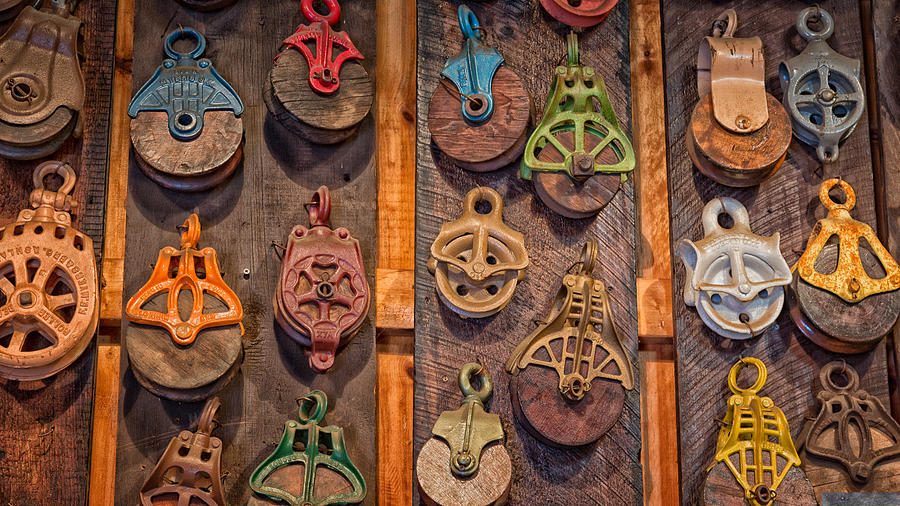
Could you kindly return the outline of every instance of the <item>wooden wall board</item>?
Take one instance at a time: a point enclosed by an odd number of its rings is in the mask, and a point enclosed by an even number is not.
[[[504,365],[513,349],[534,327],[533,321],[546,316],[565,270],[576,260],[587,237],[596,237],[600,243],[601,275],[610,290],[616,326],[637,374],[637,335],[635,274],[634,193],[630,180],[596,219],[572,220],[558,216],[541,203],[528,182],[518,178],[516,164],[488,174],[469,173],[453,165],[431,142],[427,124],[428,103],[445,61],[460,50],[462,39],[457,23],[456,2],[430,0],[418,2],[418,71],[416,299],[416,329],[415,456],[431,434],[432,425],[442,411],[459,408],[461,397],[456,380],[460,366],[480,358],[493,376],[495,391],[487,408],[501,416],[506,434],[506,448],[512,458],[513,476],[510,504],[581,504],[589,499],[604,504],[638,504],[642,502],[639,387],[627,393],[624,411],[615,426],[596,445],[563,451],[545,446],[514,421]],[[509,226],[524,233],[531,262],[508,307],[494,316],[480,320],[463,320],[439,302],[433,279],[426,268],[430,247],[443,223],[459,218],[464,195],[479,184],[496,189],[504,197],[504,218]],[[471,4],[485,30],[487,44],[500,50],[509,66],[522,78],[540,114],[545,104],[553,69],[565,54],[565,37],[568,29],[548,16],[535,0]],[[581,58],[603,77],[621,125],[630,132],[630,80],[627,3],[621,2],[604,22],[580,35]]]
[[[57,375],[41,382],[24,383],[0,381],[0,423],[4,428],[0,433],[0,497],[15,504],[56,504],[86,500],[91,430],[92,402],[97,345],[91,344],[81,357]],[[110,85],[112,77],[116,2],[109,0],[86,0],[79,3],[75,15],[84,22],[83,69],[85,80],[84,132],[81,139],[68,139],[60,150],[47,158],[70,162],[78,177],[74,194],[79,204],[72,223],[93,239],[98,259],[103,245],[110,101]],[[21,209],[28,206],[28,198],[33,188],[32,171],[43,160],[27,161],[0,160],[0,181],[4,182],[0,196],[0,224],[12,223]],[[7,23],[0,30],[6,31]]]
[[[246,107],[243,117],[245,133],[244,161],[234,176],[216,189],[194,195],[165,191],[147,179],[131,159],[127,216],[125,296],[130,296],[147,280],[159,249],[179,241],[175,228],[192,212],[198,212],[203,229],[199,243],[216,248],[224,278],[241,299],[245,310],[244,361],[236,377],[218,394],[222,402],[217,433],[224,443],[222,466],[227,501],[232,504],[245,504],[251,496],[248,482],[251,471],[270,454],[281,437],[284,421],[296,416],[295,399],[317,387],[330,397],[325,423],[343,427],[348,452],[367,480],[367,504],[377,503],[376,398],[374,308],[356,338],[338,354],[334,368],[323,376],[311,372],[301,348],[278,329],[273,320],[272,298],[280,271],[280,260],[272,243],[284,244],[293,225],[308,222],[304,205],[318,186],[325,183],[332,191],[332,225],[347,227],[360,241],[370,285],[374,279],[376,214],[375,129],[371,115],[365,119],[358,134],[338,146],[314,146],[288,132],[269,115],[261,97],[264,81],[281,43],[303,20],[298,2],[242,1],[224,10],[207,14],[190,11],[169,0],[146,0],[136,4],[134,46],[134,89],[139,88],[161,62],[163,37],[180,26],[197,28],[208,38],[208,56],[220,74],[237,90]],[[203,403],[183,404],[160,400],[138,385],[123,353],[116,478],[116,504],[137,501],[139,488],[171,438],[184,428],[194,428]],[[374,83],[375,50],[375,1],[343,2],[340,28],[348,32],[357,48],[366,56],[363,63]],[[129,325],[123,321],[122,341],[129,339]],[[250,269],[249,279],[241,276],[244,269]]]
[[[855,188],[858,200],[853,217],[873,225],[875,221],[872,168],[865,115],[854,133],[842,144],[839,162],[822,168],[811,148],[793,140],[785,163],[776,175],[758,187],[743,189],[728,188],[712,182],[693,167],[686,151],[684,133],[693,107],[697,103],[696,70],[697,49],[702,37],[709,33],[716,17],[726,7],[734,8],[738,15],[738,36],[761,36],[765,52],[767,90],[780,100],[781,92],[777,77],[777,64],[798,54],[806,46],[794,27],[797,12],[810,4],[798,0],[781,2],[735,1],[726,6],[710,1],[666,0],[662,3],[666,86],[671,236],[674,246],[680,238],[701,239],[700,215],[705,203],[718,196],[731,196],[747,206],[755,233],[766,235],[781,233],[781,250],[789,264],[795,263],[804,248],[813,224],[826,213],[818,200],[819,183],[830,177],[841,177]],[[815,405],[819,367],[840,357],[818,347],[801,335],[785,310],[768,332],[741,345],[719,338],[705,327],[694,309],[686,306],[683,298],[684,268],[676,259],[673,288],[677,343],[676,347],[682,504],[697,504],[708,464],[712,463],[718,426],[715,419],[722,416],[730,392],[725,384],[728,371],[741,354],[760,358],[768,367],[768,380],[762,394],[770,396],[785,413],[795,437]],[[837,21],[830,45],[843,54],[862,59],[859,5],[856,0],[836,0],[820,3]],[[870,352],[844,358],[860,372],[861,386],[887,403],[888,388],[885,345],[881,344]]]

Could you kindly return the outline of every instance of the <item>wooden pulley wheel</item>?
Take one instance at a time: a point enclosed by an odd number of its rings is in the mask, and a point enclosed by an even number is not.
[[[533,176],[535,191],[545,205],[560,215],[575,219],[587,218],[595,215],[613,199],[620,187],[622,179],[620,174],[597,173],[584,179],[574,179],[564,172],[535,172]],[[586,158],[576,160],[574,156],[571,163],[582,161],[593,169],[593,163],[614,164],[619,160],[614,144],[610,144],[599,152],[593,160]],[[554,133],[554,137],[569,153],[575,151],[575,133],[571,127],[562,127]],[[537,159],[544,162],[560,163],[565,161],[568,153],[562,153],[554,146],[548,143],[538,154]],[[584,151],[590,151],[602,142],[604,138],[602,134],[586,125],[584,137]]]
[[[710,470],[704,482],[702,493],[702,503],[707,506],[764,506],[817,506],[817,502],[813,487],[800,468],[792,467],[787,473],[774,494],[765,491],[759,486],[754,494],[754,502],[748,502],[745,498],[744,491],[735,479],[724,462],[720,462]],[[738,467],[740,462],[733,462]]]
[[[557,20],[572,27],[578,27],[587,28],[598,24],[604,20],[609,14],[612,9],[618,2],[618,0],[541,0],[541,4],[546,11]]]
[[[223,9],[235,4],[238,0],[176,0],[181,4],[189,8],[189,9],[201,12],[208,12]]]
[[[746,133],[739,133],[723,128],[714,116],[712,95],[708,94],[702,98],[693,111],[690,124],[686,131],[686,141],[689,154],[695,166],[706,176],[721,184],[734,187],[744,187],[757,185],[776,172],[785,159],[792,136],[791,122],[783,106],[772,95],[765,93],[768,112],[768,121],[759,129]]]
[[[460,100],[468,100],[476,110],[483,105],[483,101],[466,99],[459,94],[452,83],[442,81],[431,96],[428,114],[428,128],[436,145],[459,166],[477,172],[493,171],[513,163],[524,150],[533,109],[532,101],[520,78],[506,66],[500,66],[494,76],[491,89],[493,96],[493,112],[488,120],[476,124],[467,120],[460,111]]]
[[[808,338],[823,348],[836,353],[861,353],[873,348],[890,332],[900,313],[900,290],[872,294],[859,302],[848,302],[828,291],[804,281],[796,271],[792,280],[789,300],[790,314],[800,330]],[[815,268],[817,272],[833,272],[837,265],[839,249],[838,244],[827,244],[816,259]],[[876,257],[865,248],[859,248],[860,259],[865,270],[876,278],[884,276],[884,269]]]
[[[25,209],[20,212],[16,222],[0,229],[0,377],[24,381],[43,379],[54,375],[76,360],[88,346],[94,335],[98,319],[98,276],[91,239],[71,226],[70,211],[78,205],[69,195],[75,184],[75,173],[69,165],[56,161],[49,161],[38,166],[34,173],[35,190],[31,194],[32,209]],[[43,179],[52,172],[63,177],[63,185],[56,192],[44,188]]]
[[[18,15],[25,6],[29,5],[36,9],[40,4],[41,0],[0,0],[0,22],[9,20]]]
[[[502,444],[496,444],[485,448],[480,457],[479,472],[467,480],[454,479],[448,465],[451,455],[450,447],[439,440],[431,438],[424,444],[417,460],[416,467],[420,497],[427,505],[446,506],[455,505],[488,506],[507,504],[512,474],[512,465],[510,457]]]

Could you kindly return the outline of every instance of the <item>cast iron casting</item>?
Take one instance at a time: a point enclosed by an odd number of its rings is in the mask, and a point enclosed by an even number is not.
[[[72,226],[70,214],[78,203],[69,194],[75,188],[75,172],[69,164],[57,161],[47,161],[36,167],[33,177],[35,189],[30,196],[31,209],[22,209],[15,222],[0,229],[0,377],[26,381],[49,377],[64,369],[83,353],[92,339],[98,323],[98,276],[92,240]],[[52,174],[62,176],[62,186],[54,191],[44,187],[44,178]]]
[[[351,340],[366,318],[370,305],[371,297],[359,243],[346,228],[330,229],[331,198],[327,186],[321,186],[314,195],[308,209],[310,228],[298,225],[292,230],[282,262],[281,272],[274,302],[276,319],[283,330],[309,348],[308,357],[310,368],[322,374],[333,366],[338,348]]]
[[[600,23],[607,17],[612,9],[618,2],[618,0],[541,0],[541,4],[546,11],[557,20],[565,24],[575,27],[587,28]]]
[[[343,429],[335,426],[322,426],[321,423],[327,411],[327,397],[323,391],[314,390],[296,401],[299,407],[297,420],[286,421],[282,438],[272,454],[259,465],[250,476],[250,486],[253,491],[277,502],[282,501],[292,506],[321,506],[362,502],[366,495],[366,485],[364,477],[351,460],[344,445]],[[283,489],[265,483],[279,468],[291,465],[302,465],[302,494],[297,496]],[[319,482],[317,471],[320,467],[327,468],[345,478],[349,485],[349,491],[324,496],[317,488]]]
[[[493,98],[491,86],[495,74],[505,60],[496,49],[486,47],[483,43],[483,29],[474,13],[465,4],[458,7],[458,18],[460,29],[465,39],[463,50],[447,61],[443,70],[441,76],[450,80],[456,87],[462,100],[460,102],[463,116],[469,121],[476,123],[487,121],[493,113]]]

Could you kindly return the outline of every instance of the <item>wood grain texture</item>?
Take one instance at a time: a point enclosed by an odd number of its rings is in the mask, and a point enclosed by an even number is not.
[[[855,218],[874,225],[873,182],[866,119],[862,119],[855,132],[842,145],[839,161],[821,168],[812,149],[794,140],[779,172],[758,187],[735,189],[718,185],[699,173],[686,154],[684,133],[697,98],[695,59],[698,45],[724,7],[718,3],[675,0],[662,3],[666,82],[666,118],[672,241],[701,238],[700,213],[706,202],[717,196],[734,197],[747,207],[755,233],[766,235],[781,233],[781,250],[790,265],[797,261],[815,222],[826,214],[817,197],[820,183],[826,179],[839,176],[852,185],[859,199],[853,214]],[[726,384],[727,372],[740,355],[760,357],[769,369],[768,381],[762,392],[784,411],[794,434],[798,433],[813,397],[819,368],[836,357],[801,336],[786,311],[766,333],[741,345],[721,339],[706,328],[694,310],[683,303],[684,270],[680,263],[674,268],[674,308],[676,322],[680,457],[682,504],[694,504],[699,500],[706,468],[713,460],[717,427],[715,419],[723,414],[729,391]],[[806,46],[793,27],[797,12],[809,4],[800,1],[770,2],[737,1],[728,5],[739,13],[738,36],[761,36],[765,53],[767,90],[780,99],[781,93],[777,77],[777,64],[799,53]],[[836,19],[835,33],[829,43],[840,53],[860,59],[862,55],[858,2],[851,0],[837,0],[819,4]],[[862,388],[887,401],[886,349],[883,343],[870,352],[845,358],[860,372]]]
[[[397,329],[412,330],[414,326],[414,270],[385,269],[379,268],[376,272],[376,280],[377,290],[375,295],[376,303],[376,325],[378,329]]]
[[[378,442],[379,462],[378,477],[379,505],[411,505],[413,500],[413,442],[414,344],[412,332],[391,330],[379,335],[377,347],[378,391]]]
[[[312,145],[283,128],[266,110],[261,93],[281,41],[304,19],[297,2],[242,1],[227,9],[206,15],[188,11],[170,0],[149,0],[136,3],[134,47],[134,84],[141,85],[161,62],[163,36],[180,25],[196,27],[208,40],[207,56],[214,61],[218,72],[233,85],[246,106],[243,120],[246,138],[243,163],[229,180],[211,191],[188,195],[165,190],[147,179],[131,158],[129,169],[125,295],[130,296],[145,282],[160,248],[178,241],[175,228],[190,212],[198,212],[203,230],[200,242],[216,248],[225,281],[240,297],[245,311],[244,361],[234,379],[218,394],[222,403],[217,434],[223,441],[222,471],[228,504],[246,504],[252,495],[247,481],[254,468],[271,453],[281,437],[284,421],[296,417],[295,399],[317,388],[330,397],[326,423],[343,427],[348,453],[366,478],[368,489],[366,504],[376,504],[378,493],[376,467],[374,310],[354,340],[338,354],[334,368],[323,376],[310,372],[303,350],[274,324],[271,302],[280,271],[280,260],[272,242],[284,245],[291,227],[308,219],[303,205],[321,184],[329,186],[332,197],[332,225],[347,227],[361,244],[367,272],[374,274],[376,191],[374,153],[374,122],[366,118],[354,138],[336,148]],[[123,355],[116,476],[116,504],[134,504],[140,485],[157,461],[170,438],[196,422],[203,405],[162,401],[139,386]],[[366,58],[363,63],[371,74],[375,61],[374,1],[344,3],[339,28],[348,31]],[[131,338],[127,322],[123,328],[123,341]]]
[[[545,446],[514,421],[504,365],[515,346],[534,328],[533,320],[546,316],[565,270],[576,260],[587,237],[599,238],[601,264],[598,274],[608,286],[619,335],[636,369],[637,343],[635,268],[634,205],[632,184],[628,181],[596,219],[572,220],[558,216],[541,203],[528,182],[519,179],[514,165],[489,174],[474,174],[458,168],[431,143],[426,121],[428,103],[446,59],[457,53],[462,39],[458,29],[455,3],[434,0],[418,2],[418,87],[416,297],[416,347],[415,446],[417,453],[431,434],[431,428],[442,411],[459,407],[459,391],[455,381],[460,366],[477,358],[482,360],[494,378],[494,395],[487,408],[501,416],[506,434],[506,447],[512,459],[513,477],[510,493],[510,504],[639,504],[642,500],[642,479],[639,459],[640,437],[639,388],[627,392],[623,413],[613,428],[594,445],[564,451]],[[531,262],[508,307],[491,318],[462,320],[440,302],[426,265],[430,248],[442,223],[458,219],[465,194],[477,185],[493,187],[504,197],[504,219],[511,228],[524,232]],[[522,77],[538,112],[544,108],[553,70],[565,53],[565,35],[569,30],[546,14],[536,1],[514,1],[471,4],[486,32],[486,45],[499,48],[510,68]],[[580,35],[581,61],[594,67],[604,79],[621,125],[630,132],[628,18],[627,4],[621,2],[604,23]]]
[[[64,504],[68,501],[82,502],[86,500],[96,346],[92,343],[84,354],[68,368],[42,383],[20,384],[4,381],[0,387],[0,422],[4,428],[0,438],[0,497],[21,504]],[[109,93],[112,75],[115,16],[115,1],[87,0],[79,3],[76,14],[84,23],[84,60],[82,65],[85,81],[84,133],[80,139],[70,138],[49,158],[70,162],[78,177],[73,195],[79,203],[72,224],[93,239],[98,256],[103,245],[107,168],[107,147],[110,110]],[[0,159],[0,179],[4,185],[0,197],[0,222],[6,224],[14,221],[18,211],[27,206],[33,168],[42,161],[14,162]]]

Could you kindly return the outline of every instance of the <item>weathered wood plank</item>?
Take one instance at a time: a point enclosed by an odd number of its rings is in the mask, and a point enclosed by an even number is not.
[[[488,410],[501,415],[506,433],[506,445],[513,462],[513,481],[510,493],[510,504],[582,504],[590,500],[603,504],[638,504],[643,500],[640,460],[640,412],[638,387],[627,393],[624,411],[615,426],[593,446],[563,451],[542,445],[514,421],[504,365],[514,347],[534,328],[533,320],[545,317],[564,271],[575,261],[586,238],[595,237],[600,241],[601,275],[609,288],[617,329],[636,369],[637,352],[634,213],[633,187],[629,181],[596,219],[569,220],[552,213],[534,194],[530,183],[519,179],[514,165],[489,174],[469,173],[452,165],[432,144],[427,127],[427,106],[445,61],[459,51],[462,39],[457,23],[456,3],[432,0],[418,3],[418,105],[417,173],[415,453],[431,435],[431,428],[441,411],[458,408],[461,396],[455,380],[462,364],[480,358],[494,378],[494,395]],[[531,263],[509,306],[495,316],[481,320],[462,320],[438,301],[433,278],[426,269],[430,246],[443,223],[458,218],[464,195],[478,184],[496,189],[504,198],[504,218],[509,226],[524,233]],[[564,36],[569,30],[549,17],[535,0],[471,4],[486,30],[486,44],[499,48],[509,66],[522,78],[540,113],[548,95],[552,70],[565,52]],[[581,61],[594,67],[604,79],[621,125],[630,132],[628,8],[623,1],[599,27],[585,31],[580,37]]]
[[[298,3],[244,0],[225,10],[207,14],[192,12],[168,0],[152,0],[136,4],[135,25],[134,86],[138,88],[161,62],[163,37],[180,25],[195,27],[208,38],[207,56],[241,96],[246,108],[243,118],[245,131],[244,161],[232,179],[208,192],[191,195],[166,191],[149,181],[132,160],[129,168],[128,237],[124,293],[127,298],[146,281],[159,248],[178,242],[175,228],[191,212],[198,211],[203,229],[199,243],[216,248],[225,280],[242,300],[245,312],[244,361],[236,377],[219,394],[222,404],[217,434],[224,442],[222,464],[227,502],[245,505],[251,494],[247,481],[254,468],[271,453],[282,434],[283,423],[296,415],[295,399],[311,389],[320,388],[330,397],[326,423],[343,427],[348,451],[366,479],[368,487],[367,505],[377,503],[374,308],[356,338],[338,354],[334,367],[324,376],[310,372],[302,350],[276,326],[273,320],[272,298],[280,271],[280,260],[271,243],[282,244],[293,225],[308,222],[304,204],[321,183],[330,186],[332,197],[332,225],[347,227],[360,242],[370,283],[374,284],[376,240],[375,128],[372,117],[365,118],[358,133],[343,144],[330,147],[314,146],[291,134],[268,114],[260,93],[281,41],[303,20]],[[181,404],[158,399],[138,385],[123,355],[116,479],[116,503],[131,504],[138,498],[137,491],[173,434],[196,423],[203,403]],[[376,63],[374,1],[343,3],[341,29],[347,31],[365,58],[362,63],[372,77]],[[130,339],[126,322],[123,328],[123,340]]]
[[[754,231],[762,235],[781,234],[781,250],[790,265],[797,261],[816,220],[824,216],[824,209],[817,200],[819,185],[824,179],[840,176],[854,187],[859,201],[853,213],[856,218],[874,225],[873,182],[866,119],[861,120],[856,132],[842,145],[839,162],[822,168],[811,149],[793,140],[786,162],[776,175],[758,187],[739,190],[715,184],[694,169],[685,149],[684,132],[697,99],[696,66],[697,47],[724,6],[710,1],[667,0],[662,3],[665,56],[669,183],[672,218],[670,231],[673,244],[684,237],[701,238],[700,213],[706,202],[717,196],[731,196],[747,206]],[[749,341],[745,346],[729,346],[705,327],[694,310],[683,302],[684,271],[679,262],[674,271],[674,309],[676,321],[682,504],[697,504],[707,466],[712,462],[718,426],[714,420],[722,415],[729,392],[725,381],[728,370],[741,354],[758,357],[767,364],[769,375],[763,394],[769,395],[786,414],[794,435],[798,433],[815,399],[819,368],[836,357],[802,337],[785,310],[775,325],[762,336]],[[797,54],[806,45],[793,26],[797,12],[809,4],[800,1],[756,2],[747,0],[728,4],[739,13],[738,35],[762,37],[766,60],[767,90],[780,100],[781,92],[777,77],[777,64]],[[836,20],[835,33],[829,42],[838,52],[857,58],[862,58],[859,6],[856,0],[837,0],[820,3]],[[887,401],[887,376],[885,347],[882,343],[874,351],[845,358],[860,372],[862,388]]]
[[[94,376],[97,348],[93,343],[78,360],[54,377],[45,381],[44,387],[20,385],[15,382],[3,382],[0,392],[0,423],[4,427],[0,438],[0,496],[17,504],[61,504],[86,500]],[[81,139],[69,139],[58,152],[47,158],[69,161],[78,177],[74,194],[79,203],[72,223],[92,238],[98,258],[103,244],[107,165],[107,154],[116,3],[108,0],[87,0],[79,3],[76,14],[84,23],[84,60],[82,66],[86,83],[85,106],[83,110],[84,133]],[[0,196],[0,220],[5,224],[14,221],[18,211],[27,205],[32,188],[32,170],[41,160],[22,162],[0,160],[0,180],[4,183]]]

